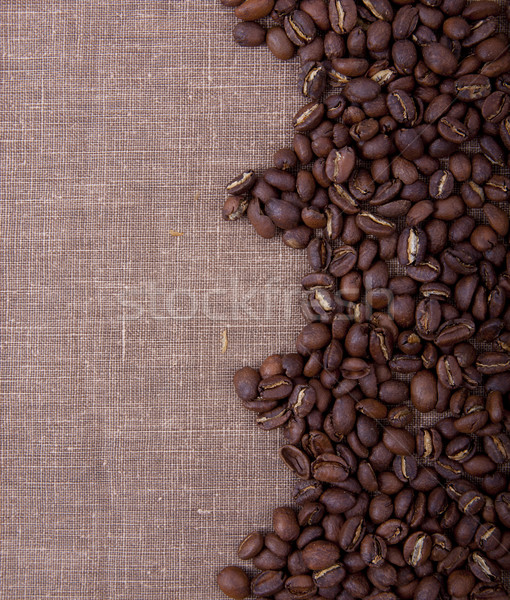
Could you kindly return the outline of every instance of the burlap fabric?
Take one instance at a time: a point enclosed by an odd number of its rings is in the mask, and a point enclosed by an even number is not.
[[[38,0],[2,2],[2,227],[2,513],[2,599],[173,600],[214,600],[222,597],[213,581],[219,567],[235,561],[236,544],[247,531],[268,527],[273,506],[289,503],[292,479],[276,457],[280,434],[259,432],[232,392],[231,379],[236,367],[258,363],[271,352],[292,350],[294,338],[303,323],[299,310],[299,278],[306,270],[304,254],[285,247],[280,240],[261,241],[245,221],[226,225],[219,216],[225,182],[246,166],[263,169],[275,150],[291,142],[291,115],[304,103],[296,89],[297,64],[277,62],[265,49],[240,49],[232,42],[233,13],[214,0]]]
[[[272,506],[289,501],[292,479],[277,460],[278,434],[261,432],[234,396],[230,381],[236,367],[258,363],[271,352],[292,349],[295,334],[303,323],[298,311],[299,278],[305,271],[305,256],[284,246],[279,238],[268,242],[258,238],[246,221],[228,225],[220,219],[225,183],[244,167],[265,168],[275,150],[291,142],[291,116],[302,102],[296,87],[297,65],[277,62],[266,49],[241,49],[232,42],[233,13],[214,0],[127,1],[101,0],[3,1],[2,174],[2,478],[2,599],[143,600],[212,600],[222,597],[215,584],[215,571],[234,560],[237,543],[247,531],[269,525]],[[228,349],[222,354],[222,331],[228,332]]]

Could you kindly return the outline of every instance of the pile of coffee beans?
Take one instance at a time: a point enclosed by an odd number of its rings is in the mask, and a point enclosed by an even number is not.
[[[254,412],[260,429],[282,428],[285,444],[280,450],[281,461],[300,478],[293,495],[295,506],[275,509],[271,533],[252,532],[239,546],[238,555],[262,572],[251,581],[239,567],[225,567],[218,576],[219,588],[231,598],[319,599],[432,600],[439,598],[482,600],[509,598],[501,575],[510,568],[510,405],[510,252],[508,248],[510,182],[510,51],[502,5],[492,0],[237,0],[222,0],[242,21],[233,29],[236,42],[247,47],[266,43],[273,55],[285,60],[297,53],[302,64],[298,86],[309,101],[293,118],[294,144],[275,153],[274,165],[259,175],[248,169],[228,183],[223,218],[234,221],[246,214],[259,236],[272,239],[281,229],[285,245],[306,250],[311,272],[302,278],[302,312],[307,322],[296,339],[296,352],[269,356],[258,369],[244,367],[234,375],[234,388],[244,407]],[[275,22],[266,31],[268,16]]]

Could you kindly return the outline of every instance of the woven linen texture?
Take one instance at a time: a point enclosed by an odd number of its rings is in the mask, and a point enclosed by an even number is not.
[[[293,479],[278,460],[279,433],[262,433],[234,396],[230,378],[242,364],[258,365],[271,352],[292,351],[294,338],[303,324],[299,311],[299,278],[306,272],[305,255],[285,247],[280,239],[261,241],[245,221],[226,225],[220,218],[224,184],[244,167],[265,168],[275,150],[291,143],[291,116],[304,102],[296,89],[297,63],[281,64],[265,48],[241,49],[232,42],[233,13],[214,0],[48,0],[2,1],[1,205],[2,467],[1,597],[6,599],[101,600],[215,600],[223,597],[214,585],[217,569],[234,561],[238,542],[249,530],[269,527],[272,507],[289,503]],[[228,349],[222,354],[222,334],[227,330]]]
[[[233,12],[213,0],[135,1],[54,1],[2,2],[3,39],[2,138],[2,459],[2,599],[170,600],[214,600],[222,597],[214,582],[218,568],[235,560],[236,545],[247,531],[269,525],[272,507],[289,501],[292,479],[277,460],[278,434],[260,432],[234,395],[230,381],[235,369],[245,364],[258,365],[267,354],[290,349],[303,321],[299,315],[299,278],[305,271],[305,256],[275,241],[260,240],[245,221],[227,225],[220,218],[225,183],[244,167],[265,168],[275,150],[291,142],[291,116],[302,103],[296,87],[297,63],[283,65],[265,49],[241,49],[232,42]],[[222,354],[222,331],[228,334],[228,350]]]

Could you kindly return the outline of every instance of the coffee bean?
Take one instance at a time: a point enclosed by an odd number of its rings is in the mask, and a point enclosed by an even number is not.
[[[416,435],[416,448],[418,456],[435,460],[440,456],[442,449],[442,445],[441,436],[436,429],[426,429],[422,428]]]
[[[244,22],[236,25],[233,30],[233,37],[237,44],[244,47],[254,47],[262,45],[265,41],[266,33],[265,29],[257,23],[249,22]]]
[[[356,157],[352,148],[346,146],[339,150],[335,149],[330,152],[327,158],[326,165],[326,173],[331,182],[340,184],[348,180],[354,170]]]
[[[337,34],[346,34],[353,30],[354,26],[356,25],[357,15],[357,9],[354,0],[329,0],[329,16],[332,28]]]
[[[312,42],[316,36],[316,27],[311,17],[305,12],[301,10],[296,10],[284,18],[284,29],[287,36],[294,45],[301,47]]]
[[[273,9],[274,5],[274,0],[245,0],[243,3],[236,7],[235,12],[236,17],[245,21],[254,21],[269,15]]]
[[[234,387],[237,394],[241,400],[249,401],[255,399],[258,395],[258,386],[261,379],[259,374],[256,370],[249,367],[244,367],[235,373],[233,380]]]
[[[364,536],[365,530],[365,524],[364,519],[360,516],[355,516],[346,520],[342,527],[341,527],[338,539],[340,547],[347,552],[351,552],[356,550]]]
[[[326,453],[319,456],[316,459],[312,464],[312,475],[319,481],[330,483],[338,483],[346,480],[350,473],[351,468],[344,458],[331,454]]]
[[[222,569],[217,576],[217,582],[220,589],[227,596],[236,600],[242,600],[250,595],[250,580],[243,570],[234,566],[230,566]]]
[[[458,62],[453,53],[447,48],[439,43],[433,42],[423,47],[422,52],[424,61],[427,67],[433,72],[440,75],[445,76],[453,75],[457,68]]]
[[[491,84],[489,78],[483,75],[468,74],[470,75],[465,75],[456,80],[455,85],[458,100],[465,102],[472,102],[487,97],[491,92]]]
[[[253,532],[245,537],[239,545],[238,550],[238,556],[243,560],[247,560],[256,556],[262,549],[264,545],[264,539],[263,535],[258,532]]]
[[[391,115],[397,122],[407,126],[413,126],[416,120],[417,116],[416,106],[411,96],[404,91],[400,90],[389,93],[386,100],[387,107]]]
[[[294,117],[293,123],[295,131],[300,133],[309,131],[315,128],[321,121],[324,114],[325,106],[321,103],[315,102],[311,102],[300,109]]]
[[[255,595],[265,597],[274,595],[284,588],[285,576],[284,572],[282,571],[267,570],[262,572],[252,580],[252,593]]]
[[[374,81],[370,79],[362,77],[357,77],[348,81],[344,87],[343,94],[347,99],[349,101],[353,103],[360,103],[369,101],[375,99],[380,92],[380,86]]]
[[[389,0],[361,0],[365,6],[376,19],[382,19],[380,20],[391,22],[393,18],[394,14]]]
[[[285,583],[285,592],[280,592],[280,594],[285,593],[290,594],[290,598],[308,598],[318,590],[315,583],[310,575],[300,574],[289,576]]]
[[[470,554],[468,561],[468,566],[475,577],[481,581],[489,583],[499,579],[501,571],[497,564],[484,555],[481,551],[475,551]]]
[[[417,477],[418,467],[416,461],[413,456],[398,456],[394,458],[393,467],[395,474],[399,480],[405,483],[409,481],[413,480]]]
[[[383,432],[383,442],[387,449],[391,452],[398,455],[409,455],[414,451],[415,443],[413,436],[408,431],[395,428],[390,426],[385,428]]]
[[[273,528],[281,540],[288,542],[296,540],[299,536],[300,530],[294,511],[290,508],[286,507],[278,507],[273,512]]]
[[[450,459],[462,463],[471,458],[476,451],[471,438],[467,436],[458,436],[448,443],[445,449],[446,456]]]
[[[415,374],[411,381],[410,393],[412,402],[416,409],[421,412],[426,413],[434,410],[437,402],[437,384],[436,379],[430,371],[422,370]]]
[[[404,559],[410,566],[415,567],[423,565],[427,560],[430,555],[432,548],[432,540],[430,536],[423,532],[418,531],[409,536],[404,543],[403,551]]]
[[[485,352],[478,356],[476,364],[478,371],[485,375],[490,375],[507,371],[510,369],[510,355],[502,352]]]
[[[291,445],[287,445],[280,448],[279,454],[284,463],[302,479],[310,479],[310,460],[304,452],[295,446]]]
[[[490,552],[500,547],[501,543],[501,531],[492,523],[482,523],[478,528],[475,534],[475,542],[483,552]]]
[[[321,570],[326,569],[334,565],[341,555],[338,546],[330,541],[322,540],[318,540],[310,543],[302,550],[303,561],[309,570]]]
[[[510,458],[510,439],[507,435],[499,433],[501,434],[488,435],[483,437],[483,443],[484,449],[488,457],[493,460],[497,464],[502,464]]]
[[[447,347],[469,339],[475,334],[475,325],[472,320],[464,318],[459,319],[452,319],[442,324],[435,336],[435,341],[437,345]],[[465,367],[470,365],[464,364]]]

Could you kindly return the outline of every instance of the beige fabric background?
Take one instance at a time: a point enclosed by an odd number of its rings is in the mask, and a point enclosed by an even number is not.
[[[304,255],[285,247],[279,239],[268,242],[258,239],[247,222],[226,224],[220,218],[224,184],[242,168],[268,166],[273,152],[291,141],[290,117],[302,102],[295,87],[297,64],[279,64],[265,49],[241,49],[232,42],[233,13],[214,0],[129,1],[125,0],[2,1],[2,256],[2,540],[0,597],[8,599],[169,600],[213,600],[222,597],[213,580],[218,568],[235,560],[236,545],[247,531],[268,526],[272,507],[289,500],[292,481],[277,459],[278,434],[257,431],[250,416],[235,399],[230,383],[234,370],[245,364],[257,365],[269,353],[291,349],[302,320],[298,310],[298,277],[306,271]],[[228,329],[229,349],[221,354],[221,333]]]

